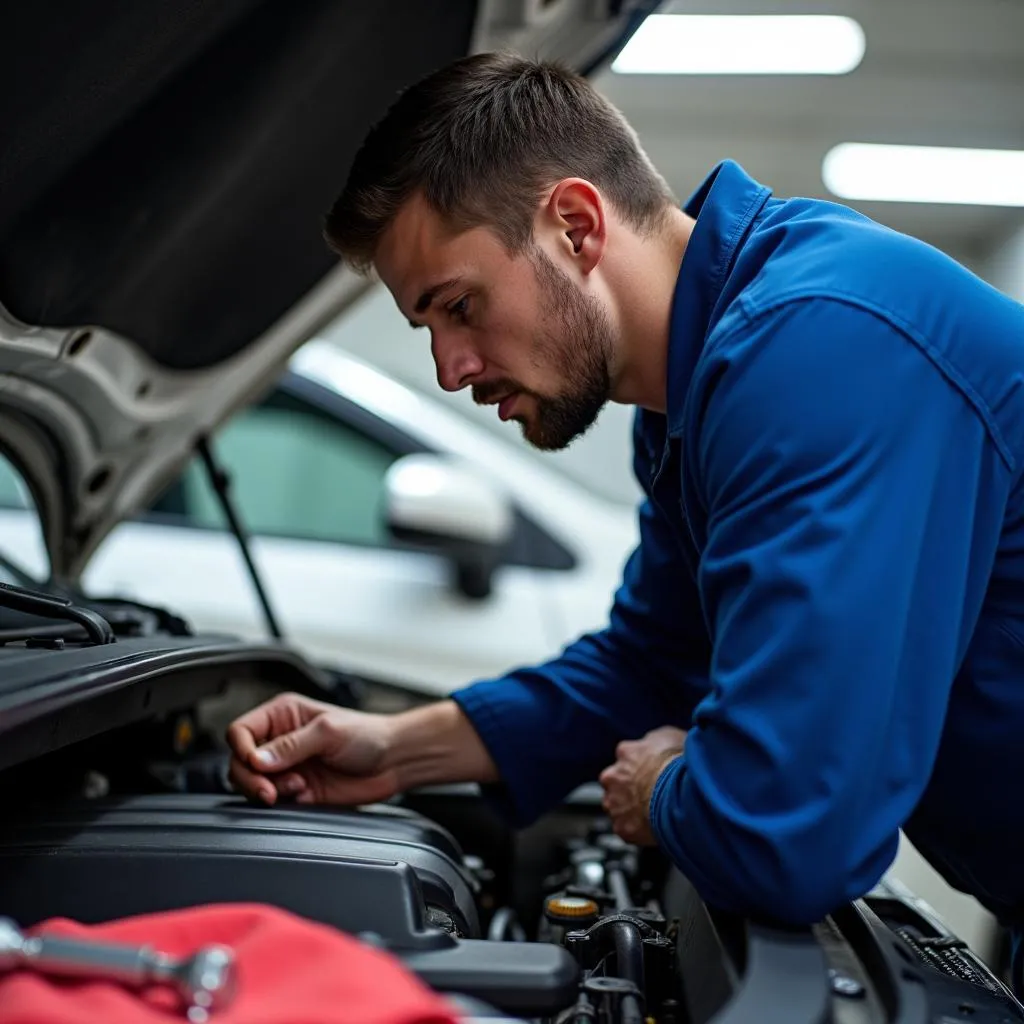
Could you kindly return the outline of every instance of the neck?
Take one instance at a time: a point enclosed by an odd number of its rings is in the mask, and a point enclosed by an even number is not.
[[[667,405],[667,370],[671,305],[681,264],[695,221],[680,209],[672,208],[664,226],[655,236],[641,237],[621,226],[622,238],[618,259],[607,268],[609,285],[616,298],[620,342],[613,369],[612,401],[623,404],[633,404],[664,415]]]

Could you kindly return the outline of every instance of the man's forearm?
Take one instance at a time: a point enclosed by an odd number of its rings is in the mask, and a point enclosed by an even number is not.
[[[385,771],[393,771],[397,777],[399,792],[426,785],[459,782],[496,782],[499,776],[494,762],[469,719],[454,701],[446,700],[396,715],[392,720],[392,730],[384,767]]]

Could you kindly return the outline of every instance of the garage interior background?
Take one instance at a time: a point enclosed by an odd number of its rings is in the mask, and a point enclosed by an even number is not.
[[[653,160],[683,200],[717,161],[730,156],[781,196],[800,195],[836,199],[823,182],[823,159],[835,145],[850,142],[1024,151],[1024,4],[1017,0],[855,0],[836,2],[803,0],[694,2],[671,0],[660,14],[839,15],[854,19],[862,29],[866,45],[862,62],[850,73],[827,76],[622,74],[610,69],[597,78],[597,85],[627,115]],[[1024,171],[1020,172],[1017,202],[984,203],[978,197],[992,197],[993,181],[979,180],[954,203],[841,200],[882,222],[941,248],[996,286],[1024,302]],[[516,429],[498,422],[492,409],[474,407],[468,394],[444,395],[436,385],[427,343],[411,332],[384,289],[378,285],[322,336],[417,388],[443,399],[457,410],[523,448]],[[639,493],[630,473],[630,409],[609,406],[592,432],[564,453],[541,456],[602,496],[631,504]],[[992,951],[992,920],[970,899],[951,891],[905,842],[894,873],[937,909],[983,955]]]

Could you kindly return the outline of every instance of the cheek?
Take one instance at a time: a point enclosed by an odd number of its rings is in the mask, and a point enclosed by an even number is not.
[[[481,328],[493,337],[502,339],[520,348],[529,344],[543,328],[543,315],[533,297],[533,293],[514,282],[510,281],[506,292],[482,304],[479,310]]]
[[[480,320],[479,325],[474,325],[470,332],[474,348],[488,366],[508,373],[524,366],[531,350],[531,341],[523,326],[506,316]]]

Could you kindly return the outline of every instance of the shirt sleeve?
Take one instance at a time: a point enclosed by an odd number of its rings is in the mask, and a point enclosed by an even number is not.
[[[708,509],[707,538],[698,578],[714,639],[709,695],[697,707],[685,751],[658,779],[649,808],[655,835],[705,900],[726,910],[796,924],[810,923],[873,887],[896,855],[898,833],[927,785],[941,736],[950,688],[977,618],[996,549],[1010,474],[978,411],[949,369],[932,360],[919,342],[869,311],[818,298],[799,302],[749,321],[718,348],[717,366],[703,395],[704,413],[695,445],[697,484]]]
[[[629,558],[605,629],[585,635],[546,664],[516,670],[499,679],[476,683],[451,695],[471,721],[499,769],[502,785],[487,792],[493,804],[515,825],[525,825],[562,800],[574,788],[595,778],[614,758],[615,744],[663,725],[688,725],[693,708],[706,692],[710,642],[701,612],[694,576],[681,555],[669,521],[648,495],[639,511],[639,543]],[[635,430],[634,469],[645,492],[650,486],[650,462],[639,427]]]

